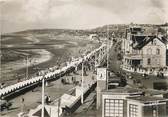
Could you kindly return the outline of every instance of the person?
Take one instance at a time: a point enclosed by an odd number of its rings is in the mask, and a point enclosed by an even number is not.
[[[5,83],[1,83],[0,87],[2,90],[5,86]]]
[[[45,85],[48,86],[48,82],[46,81]]]
[[[23,97],[22,96],[21,102],[24,103],[24,101],[25,101]]]
[[[47,103],[48,99],[48,97],[49,96],[45,95],[45,103]]]
[[[48,103],[51,103],[51,99],[49,95],[48,98]]]
[[[74,82],[74,77],[72,75],[72,79],[71,80],[73,84]]]
[[[20,82],[20,78],[19,79],[18,77],[17,82]]]
[[[24,102],[25,100],[22,96],[21,101],[21,105],[22,103],[21,108],[21,112],[25,111],[24,110]]]

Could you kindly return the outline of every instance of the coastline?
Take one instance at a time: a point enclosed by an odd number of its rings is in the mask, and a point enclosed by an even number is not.
[[[76,39],[71,39],[73,40],[64,40],[66,41],[59,44],[57,44],[53,43],[53,45],[49,44],[44,46],[47,46],[39,49],[38,47],[34,49],[32,49],[36,54],[29,58],[29,60],[31,60],[28,65],[29,73],[29,78],[37,74],[39,71],[54,67],[58,65],[59,64],[63,65],[72,58],[78,57],[82,55],[86,50],[90,50],[96,47],[97,43],[89,43],[89,41]],[[27,65],[26,64],[26,60],[16,60],[18,61],[13,61],[8,63],[1,66],[1,77],[0,82],[5,82],[7,86],[17,82],[17,79],[22,79],[26,77],[26,69]],[[24,51],[30,52],[30,49],[28,49],[23,51],[26,52]],[[59,41],[55,40],[57,42],[55,43],[59,43]],[[36,45],[33,46],[36,47]],[[31,44],[30,46],[32,46]]]

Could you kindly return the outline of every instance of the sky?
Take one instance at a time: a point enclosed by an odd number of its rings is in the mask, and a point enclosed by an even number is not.
[[[168,21],[168,0],[0,0],[0,8],[1,12],[0,17],[1,31],[2,33],[19,31],[29,29],[53,28],[57,28],[80,29],[88,29],[93,28],[104,25],[111,24],[128,24],[132,22],[137,23],[159,24],[164,23]]]

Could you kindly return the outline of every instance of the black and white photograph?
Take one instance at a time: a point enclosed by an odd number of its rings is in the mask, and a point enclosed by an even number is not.
[[[168,117],[168,0],[0,0],[0,117]]]

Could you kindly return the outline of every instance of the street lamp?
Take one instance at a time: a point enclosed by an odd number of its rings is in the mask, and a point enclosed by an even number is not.
[[[45,74],[42,79],[42,106],[41,117],[44,117],[44,110],[45,106],[44,101],[44,97],[45,91],[44,93],[45,88],[44,90],[45,83],[44,85],[45,81]]]
[[[29,68],[28,70],[29,64],[30,62],[31,64],[31,58],[30,60],[27,54],[25,59],[25,56],[22,55],[26,61],[26,79],[28,79],[29,75],[28,76],[29,72]]]
[[[107,43],[106,41],[107,45],[106,44],[107,48],[107,59],[106,57],[107,61],[107,78],[106,85],[107,83],[106,87],[107,91],[108,89],[108,74],[109,60],[109,28],[107,24]]]
[[[82,89],[81,101],[82,105],[84,100],[83,94],[84,96],[83,91],[83,79],[84,81],[83,74],[83,66],[84,68],[83,64],[83,60],[82,63],[82,81],[81,85]]]
[[[26,79],[28,79],[28,56],[26,56]]]

